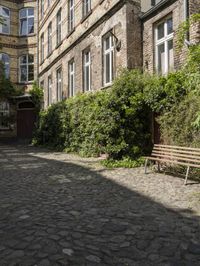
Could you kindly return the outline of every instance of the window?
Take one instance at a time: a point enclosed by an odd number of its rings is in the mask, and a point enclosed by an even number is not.
[[[48,0],[48,7],[50,7],[52,1],[50,0]]]
[[[29,54],[25,55],[24,55],[20,57],[20,82],[26,82],[33,81],[34,79],[34,56]]]
[[[87,16],[88,14],[91,10],[91,0],[83,0],[83,17]]]
[[[114,75],[114,53],[113,36],[110,34],[109,34],[105,36],[103,40],[103,57],[104,75],[104,86],[109,85],[112,83]]]
[[[41,36],[41,62],[45,61],[44,60],[44,32]]]
[[[61,9],[60,9],[57,14],[57,45],[60,44],[61,40]]]
[[[74,28],[74,0],[67,0],[69,1],[68,3],[69,7],[68,11],[69,9],[68,21],[69,25],[68,29],[70,33]]]
[[[41,0],[41,4],[40,8],[41,20],[43,18],[44,14],[44,0]]]
[[[4,69],[6,78],[9,78],[10,74],[10,59],[9,55],[8,55],[4,53],[0,53],[0,61],[2,61],[4,65]]]
[[[156,28],[155,35],[156,35],[155,42],[156,48],[155,46],[156,52],[156,69],[158,73],[162,74],[166,74],[174,68],[174,64],[173,45],[173,23],[172,18],[167,18],[167,19],[159,24]]]
[[[23,8],[25,9],[21,9],[19,13],[20,25],[20,35],[29,35],[34,33],[34,8]]]
[[[3,22],[3,24],[0,24],[0,33],[9,34],[10,32],[10,11],[9,9],[2,6],[0,6],[0,17],[2,18]]]
[[[71,97],[75,95],[75,64],[74,60],[71,60],[69,63],[68,70],[69,68],[69,96]]]
[[[57,77],[57,84],[56,93],[57,101],[61,101],[62,99],[62,70],[60,67],[57,71],[56,75]]]
[[[2,101],[4,102],[0,102],[0,129],[9,129],[9,108],[10,110],[9,105],[9,104],[10,103],[6,102]]]
[[[48,56],[52,51],[52,24],[51,21],[48,27]]]
[[[48,87],[47,100],[48,106],[51,105],[52,101],[52,78],[50,75],[48,78]]]
[[[85,50],[83,53],[83,83],[84,91],[90,91],[91,89],[91,55],[90,50]]]

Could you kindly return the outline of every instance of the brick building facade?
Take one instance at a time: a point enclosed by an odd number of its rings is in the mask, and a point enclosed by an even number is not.
[[[39,35],[42,45],[40,45],[40,56],[39,77],[40,83],[45,87],[45,106],[53,102],[58,101],[61,94],[59,92],[59,71],[61,72],[62,80],[62,96],[66,98],[80,92],[100,89],[111,85],[113,79],[117,74],[118,70],[123,67],[133,68],[141,67],[142,63],[141,30],[141,25],[139,17],[140,13],[140,6],[138,1],[126,1],[122,0],[104,1],[94,0],[90,2],[89,7],[86,14],[84,14],[84,1],[73,1],[72,12],[72,19],[69,14],[70,5],[64,0],[62,0],[48,8],[45,7],[46,12],[40,21],[39,28]],[[61,12],[62,21],[61,26],[61,39],[58,44],[57,28],[58,12]],[[72,28],[69,28],[70,18],[72,21]],[[50,52],[48,55],[48,46],[51,46]]]
[[[1,0],[0,5],[0,16],[3,18],[4,24],[0,26],[0,60],[2,60],[5,66],[5,73],[17,87],[21,88],[25,95],[21,97],[12,100],[8,102],[3,99],[0,102],[0,136],[9,137],[14,137],[17,135],[17,131],[20,130],[19,126],[24,126],[24,128],[30,127],[29,120],[30,122],[30,117],[25,118],[24,116],[20,117],[23,109],[23,115],[27,115],[28,112],[33,114],[33,106],[28,96],[26,95],[31,87],[34,79],[37,75],[37,22],[37,0],[26,1],[18,0],[13,1],[9,0]],[[8,123],[5,122],[5,117],[7,116],[11,117],[12,122]],[[26,108],[19,108],[25,104]]]
[[[141,68],[152,73],[159,72],[164,74],[181,66],[184,62],[187,50],[186,45],[181,52],[176,50],[176,42],[178,26],[189,16],[194,13],[200,12],[200,0],[86,0],[1,0],[0,7],[0,14],[6,21],[5,25],[0,27],[0,60],[4,61],[6,68],[6,73],[16,85],[22,87],[26,96],[34,79],[44,88],[44,97],[45,109],[51,104],[74,95],[80,92],[87,92],[109,87],[121,68]],[[196,24],[190,31],[188,42],[199,42],[199,25]],[[17,107],[19,103],[27,100],[23,97],[18,100]],[[17,130],[12,130],[15,135]]]

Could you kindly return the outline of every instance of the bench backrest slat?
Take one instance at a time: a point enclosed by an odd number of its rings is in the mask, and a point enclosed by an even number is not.
[[[185,147],[179,146],[165,145],[159,144],[155,144],[153,148],[151,156],[158,159],[158,160],[163,161],[173,162],[182,165],[192,165],[195,167],[199,167],[200,163],[200,149],[196,148]]]
[[[166,154],[164,155],[173,156],[178,156],[184,158],[195,159],[200,160],[200,155],[198,156],[193,155],[189,154],[184,154],[176,152],[168,152],[168,151],[166,152],[154,150],[152,151],[152,155],[153,153],[158,156],[161,155]]]
[[[172,160],[177,161],[189,162],[200,163],[200,160],[191,159],[187,158],[182,158],[177,156],[175,157],[176,156],[171,156],[164,154],[163,155],[159,154],[159,155],[152,153],[152,156],[160,158],[164,158]]]
[[[191,150],[198,151],[200,152],[200,148],[194,148],[190,147],[178,146],[167,145],[159,144],[154,144],[154,147],[161,147],[166,148],[164,147],[169,148],[173,148],[185,150],[190,150],[193,151]]]
[[[191,150],[186,151],[184,150],[180,150],[168,148],[160,148],[158,149],[157,147],[152,150],[157,150],[161,151],[165,152],[163,151],[176,152],[184,154],[199,155],[200,157],[200,152],[190,151]]]

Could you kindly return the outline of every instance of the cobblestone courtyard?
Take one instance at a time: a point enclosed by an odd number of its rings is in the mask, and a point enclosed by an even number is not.
[[[193,266],[200,265],[200,184],[183,186],[183,179],[151,172],[144,176],[144,168],[106,170],[98,164],[97,159],[83,159],[74,155],[55,152],[53,153],[42,149],[22,146],[12,146],[0,145],[0,266],[23,266],[92,265],[112,265],[116,266],[127,265],[169,265],[180,266],[189,265]]]

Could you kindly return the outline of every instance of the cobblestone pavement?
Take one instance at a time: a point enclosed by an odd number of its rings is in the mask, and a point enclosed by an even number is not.
[[[10,146],[0,145],[0,266],[23,266],[92,265],[112,265],[116,266],[127,265],[172,265],[177,266],[200,265],[200,184],[184,186],[182,179],[161,174],[156,174],[150,171],[146,176],[143,168],[133,169],[126,169],[106,170],[98,164],[97,159],[82,159],[74,155],[47,151],[37,148],[21,146]]]

